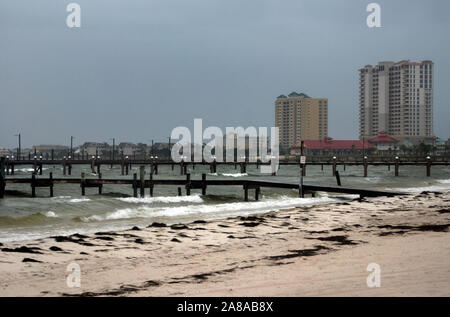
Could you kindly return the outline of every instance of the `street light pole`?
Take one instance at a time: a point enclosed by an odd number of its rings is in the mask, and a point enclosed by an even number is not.
[[[363,136],[362,140],[363,138],[363,156],[365,156],[365,136]]]
[[[74,137],[72,136],[71,135],[71,140],[70,151],[70,155],[73,159],[73,141]]]
[[[21,152],[21,135],[20,133],[13,136],[18,136],[18,145],[17,156],[17,160],[20,160]]]
[[[115,138],[111,138],[109,139],[113,141],[112,152],[110,154],[110,159],[114,160],[115,156]]]
[[[110,155],[110,159],[113,161],[114,161],[115,157],[115,138],[112,138],[113,143],[112,152]],[[112,161],[111,164],[111,168],[113,168],[113,163]]]
[[[171,155],[171,138],[169,135],[168,140],[168,153],[169,151],[168,157],[170,161]]]
[[[154,141],[152,138],[151,142],[152,140],[152,147],[151,151],[153,158],[154,156]]]

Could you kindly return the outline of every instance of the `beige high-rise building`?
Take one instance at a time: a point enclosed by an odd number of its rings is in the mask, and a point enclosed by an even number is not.
[[[367,65],[359,70],[360,94],[359,110],[360,114],[360,137],[373,137],[384,131],[395,138],[401,140],[408,139],[412,141],[433,137],[433,61],[412,62],[406,60],[395,63],[391,62],[380,62],[377,66]]]
[[[279,128],[279,136],[280,148],[286,150],[294,146],[301,140],[319,140],[328,136],[328,98],[312,98],[302,93],[300,94],[293,92],[287,96],[281,95],[275,100],[275,126]]]

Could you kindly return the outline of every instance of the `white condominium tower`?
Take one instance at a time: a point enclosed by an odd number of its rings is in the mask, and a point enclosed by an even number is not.
[[[433,137],[433,61],[412,62],[406,60],[398,62],[380,62],[377,66],[367,65],[359,70],[360,93],[359,98],[360,128],[360,138],[376,136],[383,131],[400,140],[422,141]]]

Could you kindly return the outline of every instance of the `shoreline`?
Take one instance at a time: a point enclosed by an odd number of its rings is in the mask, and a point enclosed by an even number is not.
[[[450,295],[450,237],[449,233],[450,217],[449,205],[450,191],[444,192],[430,192],[390,198],[382,197],[344,203],[334,203],[306,208],[291,209],[249,216],[168,226],[156,223],[149,227],[117,232],[100,232],[88,235],[77,234],[66,237],[54,237],[31,241],[0,244],[0,296],[355,296],[383,296]],[[381,288],[367,288],[367,264],[381,262]],[[71,262],[80,266],[81,287],[67,287],[67,267]]]

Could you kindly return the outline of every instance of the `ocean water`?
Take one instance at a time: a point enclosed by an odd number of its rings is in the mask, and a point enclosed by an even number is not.
[[[57,184],[54,188],[55,197],[49,198],[49,188],[36,188],[37,198],[30,198],[31,189],[29,184],[8,184],[6,189],[13,192],[0,201],[0,242],[29,240],[58,235],[128,229],[134,226],[144,227],[154,222],[163,222],[168,224],[188,222],[202,219],[207,220],[247,215],[292,208],[343,202],[357,198],[353,195],[319,193],[316,197],[298,198],[298,190],[274,189],[262,188],[260,201],[253,201],[253,190],[249,191],[249,202],[243,202],[243,191],[241,186],[208,186],[206,197],[200,195],[201,190],[192,190],[191,196],[177,196],[177,186],[155,186],[154,197],[133,198],[131,185],[104,185],[103,194],[99,196],[96,188],[86,188],[86,196],[81,196],[80,186],[73,184]],[[393,165],[390,172],[386,166],[375,167],[369,166],[368,177],[364,178],[362,166],[347,166],[345,172],[343,166],[339,166],[342,185],[362,188],[418,192],[426,190],[450,190],[450,167],[431,167],[431,177],[426,177],[426,171],[424,166],[400,166],[400,177],[395,177]],[[299,168],[294,166],[282,166],[276,176],[263,175],[254,167],[247,167],[247,173],[243,173],[231,166],[218,166],[216,174],[209,173],[209,166],[198,166],[194,169],[188,168],[192,179],[201,179],[201,174],[206,173],[208,179],[227,179],[238,178],[298,182],[299,176]],[[336,181],[332,174],[331,166],[308,166],[304,184],[336,185]],[[128,176],[120,176],[120,167],[101,166],[103,178],[132,178],[132,173],[138,173],[138,166],[134,166]],[[179,165],[172,171],[170,166],[159,166],[159,173],[155,178],[185,178],[179,175]],[[71,177],[78,178],[83,171],[89,177],[96,178],[96,174],[91,174],[89,166],[80,166],[74,165]],[[47,178],[52,171],[54,177],[62,177],[62,166],[49,166],[44,168],[42,177]],[[17,169],[15,177],[31,177],[32,169],[29,165]],[[151,170],[147,167],[147,177]],[[146,195],[150,195],[147,188]]]

